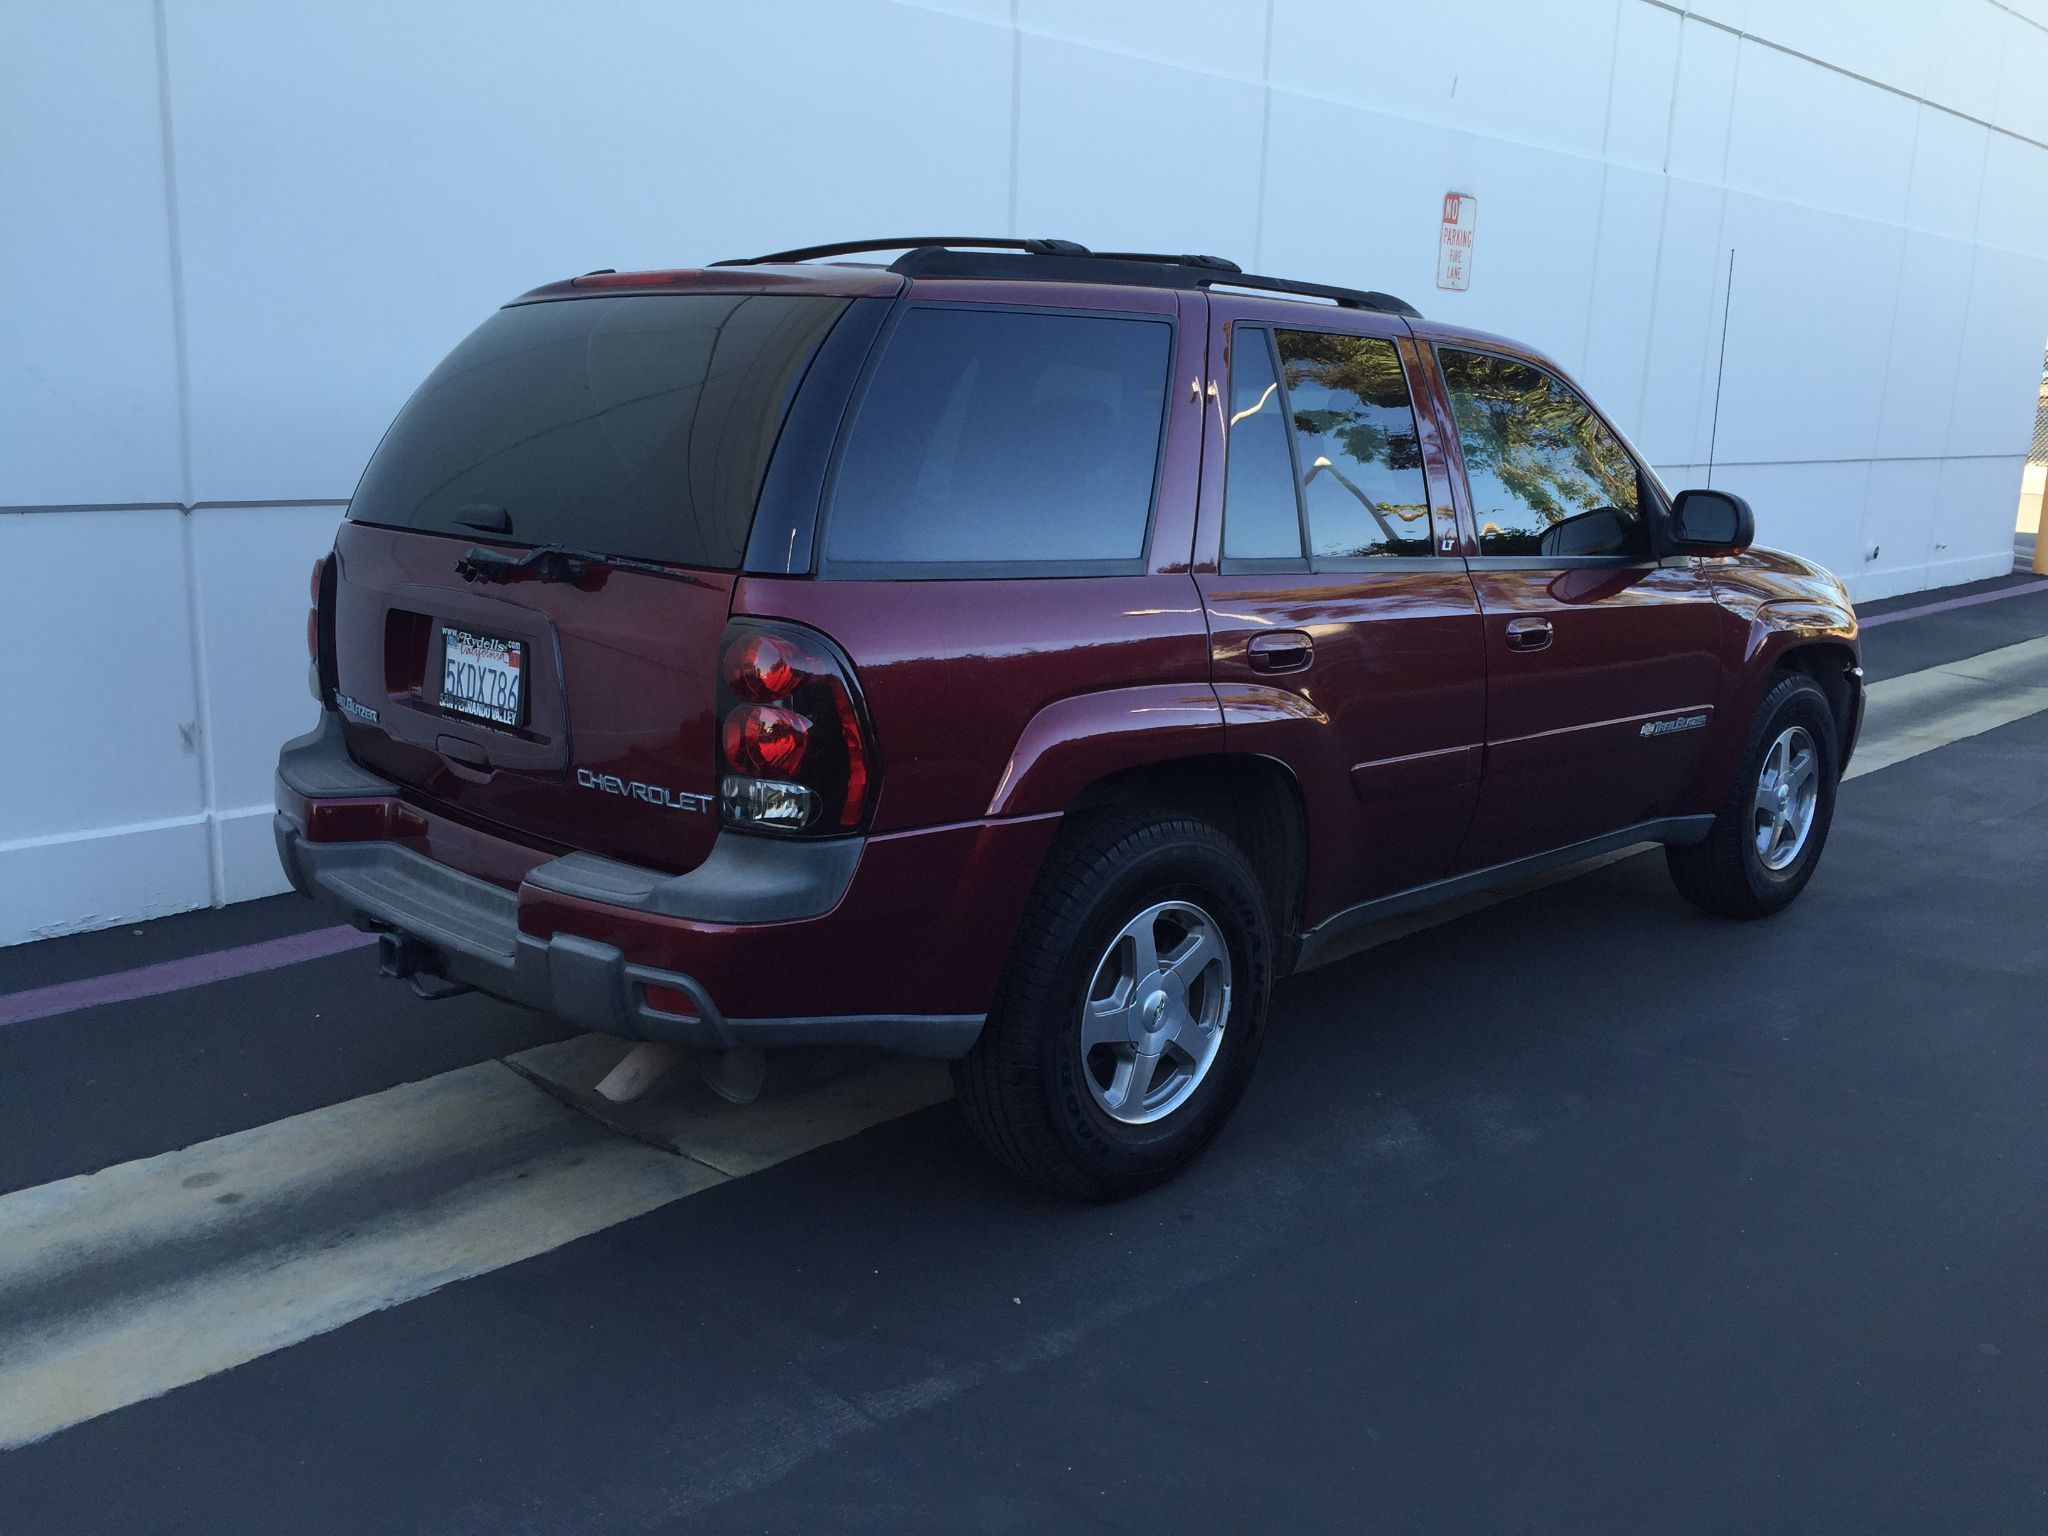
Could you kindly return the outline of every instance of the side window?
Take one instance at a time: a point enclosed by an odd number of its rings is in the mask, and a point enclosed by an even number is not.
[[[1161,444],[1173,330],[1169,321],[921,305],[904,314],[868,384],[840,458],[826,517],[826,561],[906,567],[1046,563],[1122,568],[1142,559]]]
[[[1394,343],[1384,338],[1234,326],[1222,549],[1226,558],[1301,558],[1305,528],[1309,553],[1322,560],[1433,555],[1433,532],[1416,423],[1400,358]]]
[[[1627,451],[1578,395],[1542,369],[1515,359],[1440,347],[1437,352],[1458,429],[1482,555],[1647,557],[1649,548],[1639,473]]]
[[[1435,551],[1417,427],[1398,351],[1390,339],[1281,329],[1275,337],[1295,440],[1296,458],[1313,555],[1328,557],[1427,556]]]
[[[1233,327],[1230,379],[1230,411],[1226,423],[1226,473],[1223,556],[1234,559],[1300,559],[1304,553],[1300,518],[1282,398],[1274,366],[1270,334],[1262,328]]]

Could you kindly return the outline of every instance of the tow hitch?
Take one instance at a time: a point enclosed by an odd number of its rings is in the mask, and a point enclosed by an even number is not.
[[[435,974],[436,955],[430,947],[409,935],[389,930],[377,933],[380,973],[384,976],[407,981],[414,994],[423,1000],[437,1001],[465,994],[473,990],[469,985],[448,980]]]

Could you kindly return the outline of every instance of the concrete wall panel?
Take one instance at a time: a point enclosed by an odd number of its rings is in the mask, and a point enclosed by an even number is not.
[[[80,4],[0,7],[0,283],[9,297],[0,310],[0,506],[180,500],[179,414],[167,207],[153,16],[149,0],[89,0]]]

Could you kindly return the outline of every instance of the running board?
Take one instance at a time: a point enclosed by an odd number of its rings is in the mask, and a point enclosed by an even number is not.
[[[1422,885],[1348,907],[1302,935],[1294,968],[1297,972],[1308,968],[1329,945],[1357,928],[1472,895],[1639,843],[1694,845],[1707,838],[1715,819],[1711,813],[1655,819],[1550,851]]]

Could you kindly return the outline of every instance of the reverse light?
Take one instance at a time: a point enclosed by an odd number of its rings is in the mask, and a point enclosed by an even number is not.
[[[728,631],[719,667],[721,816],[727,825],[772,832],[829,835],[857,830],[865,818],[875,777],[870,736],[850,662],[825,636],[793,624],[738,620]]]
[[[801,831],[818,818],[819,797],[807,787],[799,784],[729,775],[722,781],[721,792],[726,820],[738,824]]]

